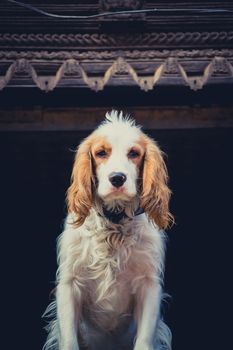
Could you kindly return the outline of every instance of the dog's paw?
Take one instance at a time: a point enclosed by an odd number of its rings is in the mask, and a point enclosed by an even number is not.
[[[143,341],[138,341],[135,343],[134,350],[155,350],[153,346]]]
[[[69,342],[62,344],[61,349],[62,350],[80,350],[79,346],[78,346],[77,342]]]

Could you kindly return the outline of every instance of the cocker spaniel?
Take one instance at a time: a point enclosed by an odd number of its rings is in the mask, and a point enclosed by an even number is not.
[[[63,232],[58,239],[58,262],[56,300],[49,305],[45,314],[54,316],[48,327],[49,335],[43,350],[79,350],[83,349],[94,350],[150,350],[171,349],[171,332],[162,319],[160,312],[162,293],[165,241],[165,234],[163,230],[167,227],[172,219],[169,209],[170,190],[167,185],[168,175],[161,151],[155,142],[143,133],[133,120],[115,111],[106,114],[104,122],[81,143],[77,151],[73,168],[71,184],[67,192],[68,214]]]

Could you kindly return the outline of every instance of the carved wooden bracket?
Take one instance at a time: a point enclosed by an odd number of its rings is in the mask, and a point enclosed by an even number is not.
[[[209,63],[205,66],[203,73],[200,75],[195,75],[190,76],[188,72],[189,67],[174,57],[169,57],[162,62],[158,64],[151,75],[140,75],[134,67],[126,59],[119,57],[107,68],[102,76],[91,76],[84,67],[84,65],[77,60],[72,58],[65,60],[59,67],[53,76],[38,75],[33,63],[26,59],[22,58],[14,61],[7,69],[4,75],[0,77],[0,90],[10,84],[19,74],[22,80],[26,74],[40,90],[47,91],[52,91],[55,87],[60,86],[67,79],[70,81],[69,86],[86,86],[95,91],[103,90],[106,85],[110,85],[119,79],[125,78],[138,86],[145,91],[152,90],[158,84],[167,79],[178,78],[180,84],[188,85],[190,89],[195,90],[201,89],[211,78],[224,76],[225,80],[228,79],[233,83],[233,65],[231,61],[223,57],[216,57],[211,58]]]
[[[49,18],[24,8],[20,9],[11,3],[0,5],[0,89],[7,87],[31,87],[35,86],[44,91],[50,91],[57,87],[87,87],[95,91],[103,90],[107,86],[137,86],[144,91],[151,90],[159,85],[185,85],[194,90],[200,89],[207,84],[233,83],[232,69],[233,63],[233,24],[232,17],[233,5],[227,1],[219,2],[176,1],[176,12],[171,1],[162,2],[141,0],[119,0],[67,1],[65,5],[62,0],[51,1],[45,2],[38,1],[38,7],[50,12],[62,15],[87,15],[110,11],[148,9],[156,8],[161,11],[136,14],[129,14],[101,17],[96,18],[63,20],[59,18]],[[211,12],[198,14],[194,11],[197,7],[207,9]],[[216,12],[222,9],[226,11]]]

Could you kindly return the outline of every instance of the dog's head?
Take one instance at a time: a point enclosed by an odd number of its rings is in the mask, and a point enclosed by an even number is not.
[[[77,217],[76,223],[79,227],[85,220],[94,202],[94,197],[100,199],[104,206],[108,206],[112,208],[120,203],[123,206],[133,201],[138,202],[150,219],[151,219],[161,228],[166,228],[171,218],[168,207],[170,195],[170,191],[167,185],[168,176],[162,153],[154,141],[144,134],[135,124],[133,120],[123,117],[122,113],[118,114],[115,110],[106,115],[106,120],[88,137],[81,143],[76,154],[72,175],[71,185],[68,190],[67,198],[69,211],[76,213]]]

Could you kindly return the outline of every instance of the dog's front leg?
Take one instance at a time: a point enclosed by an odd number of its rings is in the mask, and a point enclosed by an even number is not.
[[[154,283],[149,286],[145,284],[140,290],[136,297],[136,310],[137,332],[136,341],[135,345],[134,350],[154,350],[153,346],[155,334],[155,330],[159,315],[160,310],[161,292],[161,285]]]
[[[57,288],[57,292],[56,296],[57,300],[57,310],[58,322],[60,331],[59,350],[79,350],[78,342],[77,337],[78,310],[74,297],[72,289],[72,285],[69,283],[59,283]]]

